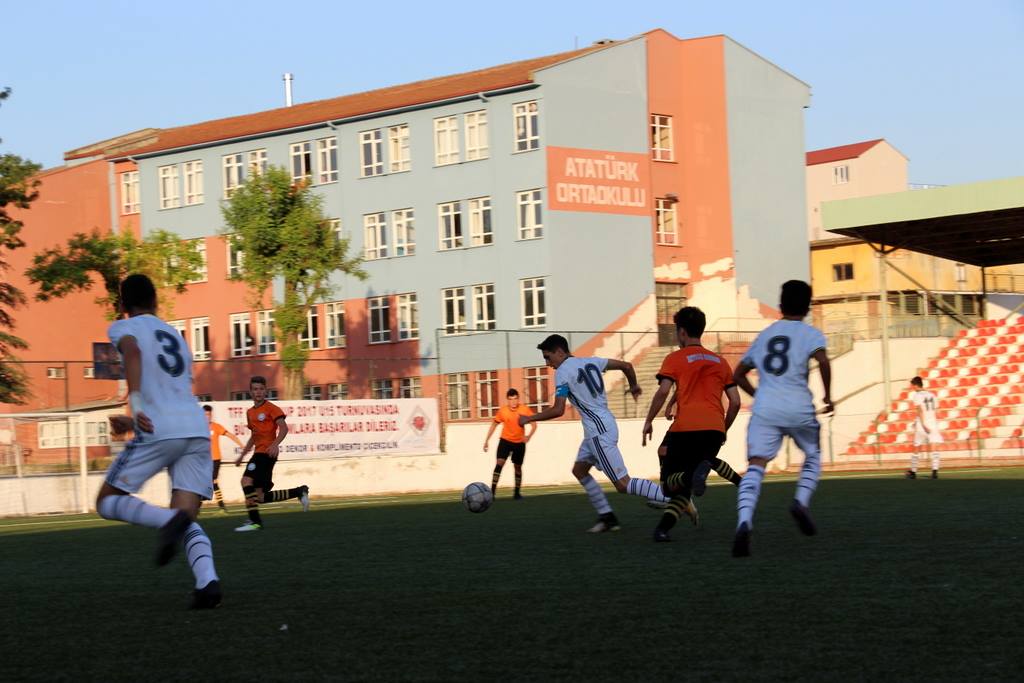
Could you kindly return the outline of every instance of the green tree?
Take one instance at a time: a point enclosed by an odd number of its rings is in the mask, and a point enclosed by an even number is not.
[[[7,205],[20,209],[29,209],[31,202],[37,198],[38,180],[34,177],[40,169],[39,165],[12,154],[0,155],[0,403],[24,403],[28,396],[28,381],[26,375],[15,361],[14,350],[27,348],[26,342],[10,332],[14,327],[11,310],[24,304],[26,300],[23,292],[10,283],[5,274],[10,268],[5,252],[26,246],[19,234],[23,226],[23,222],[8,214]],[[0,90],[0,102],[10,95],[9,87]]]
[[[149,276],[158,290],[160,308],[168,318],[173,313],[173,293],[184,293],[188,283],[201,276],[203,260],[195,242],[182,240],[172,232],[158,230],[140,241],[128,231],[117,234],[101,234],[98,229],[90,233],[76,233],[64,245],[43,250],[33,256],[33,266],[25,272],[29,280],[40,287],[35,299],[45,301],[92,289],[96,276],[103,282],[104,294],[96,298],[96,303],[105,308],[108,319],[114,320],[119,314],[119,282],[130,273],[143,273]]]
[[[224,231],[243,258],[238,279],[244,281],[252,295],[253,307],[259,307],[274,281],[282,282],[282,300],[274,302],[274,321],[281,338],[280,355],[284,371],[284,399],[301,399],[304,367],[308,359],[308,350],[300,343],[300,335],[305,331],[308,309],[333,291],[328,281],[333,272],[341,272],[364,280],[367,276],[360,266],[362,259],[348,256],[349,240],[340,238],[328,225],[322,212],[322,199],[305,183],[295,184],[284,168],[272,167],[262,174],[253,174],[244,185],[237,189],[222,210],[225,224]]]

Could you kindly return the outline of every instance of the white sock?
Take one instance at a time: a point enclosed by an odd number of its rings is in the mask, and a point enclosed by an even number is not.
[[[937,451],[933,451],[931,459],[932,465],[932,471],[938,471],[939,467],[940,459],[939,453]]]
[[[632,495],[641,496],[653,501],[663,502],[667,503],[670,499],[663,495],[660,485],[652,481],[645,479],[631,478],[627,486],[627,494]]]
[[[153,528],[160,528],[174,517],[177,511],[151,505],[132,495],[109,495],[100,500],[97,506],[98,513],[105,519],[117,520]]]
[[[917,472],[918,456],[916,451],[911,455],[910,466],[910,471],[915,473]]]
[[[195,588],[200,589],[215,580],[219,580],[214,567],[212,545],[209,538],[198,523],[193,522],[188,528],[184,537],[184,542],[187,560],[190,565],[196,581]]]
[[[799,503],[805,507],[809,506],[810,499],[816,489],[820,474],[821,465],[820,452],[816,450],[805,453],[805,459],[798,482],[795,498]]]
[[[579,480],[580,484],[584,487],[592,505],[599,514],[605,514],[611,512],[612,508],[600,486],[593,477],[588,474]]]
[[[764,467],[751,465],[744,475],[739,487],[737,503],[738,521],[737,527],[745,523],[751,528],[754,511],[758,501],[761,485],[764,475]]]

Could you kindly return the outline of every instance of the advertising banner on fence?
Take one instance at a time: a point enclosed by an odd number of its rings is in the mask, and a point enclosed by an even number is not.
[[[595,212],[634,215],[649,215],[651,211],[649,161],[647,154],[556,147],[548,146],[547,151],[548,201],[552,210]]]
[[[430,454],[439,452],[439,428],[437,399],[406,399],[326,401],[272,401],[285,412],[289,432],[280,449],[279,459],[330,458],[390,454]],[[210,403],[213,407],[213,419],[245,443],[250,435],[246,420],[246,411],[253,406],[252,401],[219,401]],[[232,462],[241,450],[225,439],[221,444],[224,462]]]

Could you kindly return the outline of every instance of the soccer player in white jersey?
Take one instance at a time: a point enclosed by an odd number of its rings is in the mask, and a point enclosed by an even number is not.
[[[156,561],[161,567],[170,561],[183,541],[188,561],[195,578],[192,608],[218,607],[222,599],[219,579],[215,571],[210,540],[195,520],[202,501],[211,499],[213,492],[209,429],[202,409],[192,394],[191,354],[180,334],[156,316],[156,290],[147,276],[135,274],[125,278],[120,287],[120,306],[128,318],[113,322],[108,331],[109,338],[122,357],[128,387],[131,416],[115,416],[110,419],[113,433],[123,433],[131,429],[136,434],[110,467],[97,498],[96,509],[102,517],[159,529]],[[169,472],[172,490],[170,509],[151,505],[134,496],[149,479],[165,468]]]
[[[732,552],[734,557],[749,556],[754,514],[767,464],[776,456],[784,436],[790,436],[804,453],[805,458],[790,511],[804,535],[815,535],[816,527],[808,512],[810,498],[816,488],[820,472],[820,429],[808,384],[809,360],[813,357],[818,363],[824,389],[825,413],[831,413],[831,369],[826,350],[826,339],[821,331],[803,322],[810,309],[811,288],[805,281],[792,280],[782,284],[780,306],[783,317],[760,333],[735,370],[734,377],[740,388],[755,398],[748,427],[747,444],[748,468],[740,484],[738,495],[738,520]],[[759,373],[756,391],[746,375],[755,368]]]
[[[660,485],[650,480],[630,478],[618,446],[618,428],[614,417],[608,408],[603,375],[607,369],[623,371],[629,385],[629,392],[636,400],[641,393],[633,367],[629,362],[595,357],[579,358],[570,355],[567,339],[556,334],[548,337],[537,348],[541,351],[547,365],[555,369],[555,395],[552,405],[539,413],[519,417],[519,425],[556,418],[564,414],[566,400],[570,401],[580,414],[584,429],[584,436],[572,472],[586,491],[591,503],[599,515],[598,521],[588,532],[595,533],[620,530],[619,522],[600,486],[588,471],[595,466],[609,478],[618,492],[645,497],[652,503],[662,507],[670,500],[662,494]]]
[[[922,446],[926,446],[926,452],[931,456],[932,478],[937,480],[939,467],[939,453],[933,449],[933,445],[944,443],[943,437],[939,429],[936,412],[937,399],[933,393],[923,388],[923,379],[917,375],[911,380],[912,390],[911,398],[916,408],[914,446],[914,452],[911,458],[910,468],[905,475],[910,479],[916,479],[919,450]]]

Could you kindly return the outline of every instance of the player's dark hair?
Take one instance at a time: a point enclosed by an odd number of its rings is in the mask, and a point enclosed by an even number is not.
[[[920,376],[916,376],[911,379],[911,384],[918,387],[923,387],[923,381],[921,377]]]
[[[688,306],[681,309],[675,313],[673,319],[677,330],[681,329],[685,331],[688,337],[695,338],[700,338],[706,328],[706,317],[702,310],[696,307]]]
[[[212,413],[213,409],[212,406],[208,405],[204,405],[203,408],[204,411]]]
[[[508,398],[517,397],[520,395],[519,394],[518,390],[514,388],[509,388],[506,394],[507,399]]]
[[[562,335],[554,334],[547,337],[544,341],[537,345],[537,349],[542,351],[553,352],[559,349],[569,354],[569,345],[567,340]]]
[[[253,384],[261,384],[265,386],[268,384],[264,376],[252,376],[250,379],[250,386]]]
[[[810,309],[810,305],[812,296],[812,291],[810,285],[804,281],[796,280],[791,280],[784,283],[781,288],[780,305],[781,310],[784,315],[799,315],[806,316]]]
[[[157,296],[155,288],[151,280],[145,274],[131,274],[120,283],[120,299],[122,308],[126,311],[155,308]]]

